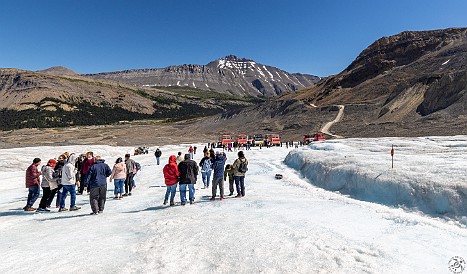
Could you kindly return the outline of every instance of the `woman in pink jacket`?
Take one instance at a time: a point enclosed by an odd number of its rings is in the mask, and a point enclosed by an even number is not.
[[[114,199],[119,199],[123,198],[124,188],[124,184],[127,174],[126,170],[126,166],[121,157],[119,157],[116,161],[114,167],[113,165],[112,173],[110,179],[111,181],[113,178],[115,187],[114,190],[114,195],[115,195]]]

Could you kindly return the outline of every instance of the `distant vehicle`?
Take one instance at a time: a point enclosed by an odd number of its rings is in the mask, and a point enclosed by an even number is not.
[[[314,141],[322,141],[326,140],[328,135],[320,131],[320,132],[313,134],[308,134],[304,135],[303,143],[306,145]]]
[[[141,146],[137,148],[134,151],[134,155],[147,154],[148,154],[149,150],[149,148],[145,146]]]
[[[240,146],[246,145],[248,142],[248,136],[244,134],[240,134],[240,136],[239,134],[235,140]]]
[[[269,144],[275,146],[273,145],[280,146],[281,143],[279,134],[269,134],[266,139]]]
[[[223,147],[221,146],[227,145],[231,143],[232,143],[232,139],[230,135],[222,135],[219,137],[218,146],[219,146]]]
[[[263,145],[263,135],[261,134],[255,134],[253,138],[255,146]]]

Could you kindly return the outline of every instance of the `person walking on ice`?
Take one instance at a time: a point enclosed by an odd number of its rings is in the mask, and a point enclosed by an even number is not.
[[[237,196],[234,197],[239,198],[246,196],[245,195],[245,182],[244,184],[245,174],[248,170],[247,165],[248,167],[248,162],[244,155],[244,151],[239,151],[238,153],[238,157],[234,162],[232,166],[232,168],[234,171],[234,179],[236,186],[237,192]]]
[[[92,211],[91,215],[95,215],[103,213],[104,208],[106,199],[107,183],[107,177],[112,176],[112,171],[110,168],[100,156],[95,156],[95,163],[91,167],[88,172],[88,176],[86,178],[87,185],[90,187],[90,203]]]
[[[172,154],[169,158],[168,162],[169,163],[164,166],[163,171],[165,182],[167,188],[164,200],[163,205],[167,205],[169,197],[170,195],[170,206],[174,206],[175,205],[174,198],[176,193],[177,183],[180,176],[180,174],[176,161],[176,156]]]
[[[196,162],[190,159],[190,154],[185,154],[184,159],[178,166],[180,174],[180,191],[181,205],[185,205],[187,200],[186,199],[186,191],[187,185],[189,190],[189,196],[190,204],[194,204],[195,196],[195,190],[194,185],[196,182],[199,170]]]
[[[225,156],[218,151],[216,151],[216,157],[213,164],[213,168],[214,172],[212,186],[212,194],[211,201],[215,200],[216,195],[217,191],[217,187],[219,186],[220,194],[220,200],[224,200],[224,171],[224,167],[226,159]]]

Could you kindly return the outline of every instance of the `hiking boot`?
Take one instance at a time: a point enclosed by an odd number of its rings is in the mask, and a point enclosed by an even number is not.
[[[68,211],[68,209],[66,208],[59,208],[59,212]]]
[[[25,205],[27,206],[23,207],[24,208],[22,209],[26,211],[27,208],[28,210],[29,206]]]
[[[165,200],[163,203],[163,205],[166,205],[168,201]]]
[[[242,196],[243,195],[239,194],[234,197],[236,198],[241,198]]]
[[[232,193],[231,193],[227,196],[232,196],[234,194]]]
[[[33,212],[31,211],[36,211],[36,209],[32,207],[27,207],[29,208],[24,209],[24,211]]]
[[[119,198],[117,194],[113,199],[118,199]]]
[[[131,191],[129,194],[128,192],[128,196],[131,196],[132,195]]]
[[[215,199],[215,197],[211,197],[210,200],[210,201],[214,201]]]
[[[90,215],[98,215],[98,213],[96,212],[91,212]]]
[[[72,207],[68,210],[72,211],[75,211],[81,209],[81,207],[73,206],[75,207]]]
[[[194,204],[195,203],[194,200],[190,200],[190,204]]]
[[[103,212],[103,210],[99,210],[98,213],[98,214],[102,214]]]
[[[220,200],[224,200],[224,197],[220,197]]]
[[[182,207],[183,206],[186,205],[186,202],[181,202]]]
[[[175,202],[170,202],[170,206],[175,206]]]
[[[128,193],[126,193],[121,196],[125,196],[124,197],[128,196]]]

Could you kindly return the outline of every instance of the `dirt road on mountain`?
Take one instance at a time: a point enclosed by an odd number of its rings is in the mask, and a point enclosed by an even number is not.
[[[333,121],[327,123],[322,127],[320,131],[327,134],[331,134],[332,136],[332,133],[330,133],[330,128],[336,123],[341,121],[344,113],[344,110],[345,106],[343,105],[338,105],[339,109],[338,115],[336,117]]]

